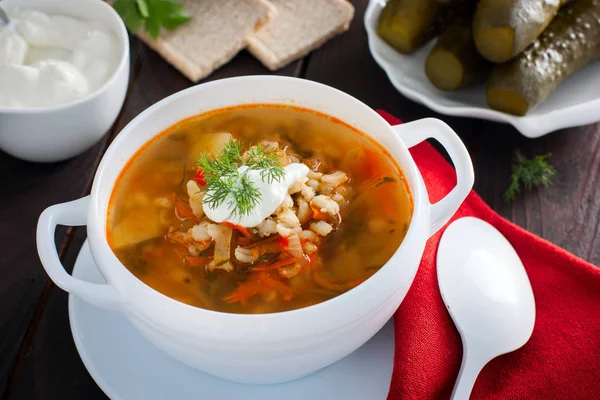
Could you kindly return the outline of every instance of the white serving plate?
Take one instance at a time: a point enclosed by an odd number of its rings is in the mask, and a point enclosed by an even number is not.
[[[307,377],[290,382],[272,385],[251,385],[235,383],[219,379],[179,362],[158,349],[139,334],[126,318],[117,313],[104,310],[89,304],[74,295],[69,295],[69,313],[72,332],[77,349],[89,373],[103,391],[113,400],[162,400],[166,399],[187,400],[197,399],[228,400],[240,399],[253,400],[302,400],[306,399],[319,400],[341,399],[348,400],[386,400],[392,375],[394,352],[394,329],[391,321],[374,337],[359,349],[342,360]],[[73,272],[74,277],[97,283],[105,283],[95,264],[86,240],[79,254]]]
[[[511,124],[526,137],[535,138],[559,129],[587,124],[600,121],[600,62],[595,63],[580,71],[566,81],[543,103],[522,117],[518,117],[489,109],[485,101],[485,88],[483,84],[453,92],[444,92],[434,87],[428,80],[424,72],[424,62],[430,50],[434,45],[433,41],[418,51],[410,55],[400,54],[381,39],[376,32],[377,20],[386,0],[371,0],[364,17],[364,22],[368,37],[370,51],[376,61],[387,74],[390,80],[397,90],[408,98],[422,104],[439,113],[456,116],[472,117]]]

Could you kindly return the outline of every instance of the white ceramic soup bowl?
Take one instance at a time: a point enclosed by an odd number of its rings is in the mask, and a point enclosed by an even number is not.
[[[100,0],[4,0],[1,5],[6,8],[30,9],[53,14],[65,15],[84,20],[97,21],[113,32],[116,37],[120,56],[117,68],[110,79],[100,88],[86,97],[74,102],[58,106],[42,108],[16,109],[0,107],[0,149],[18,158],[35,162],[53,162],[67,159],[84,152],[98,142],[115,121],[124,102],[129,80],[129,40],[123,21],[110,5]]]
[[[97,171],[90,196],[71,202],[49,207],[40,217],[37,233],[38,252],[47,273],[59,287],[95,305],[123,313],[143,335],[158,347],[182,362],[219,377],[245,383],[271,383],[288,381],[314,372],[350,354],[374,335],[390,318],[406,295],[416,273],[427,239],[450,219],[471,189],[474,178],[472,164],[466,149],[456,134],[440,120],[427,119],[392,127],[372,109],[345,93],[321,84],[294,78],[255,76],[227,79],[199,85],[170,96],[146,110],[124,128],[106,152]],[[412,221],[404,241],[387,264],[361,285],[333,299],[303,309],[271,314],[247,315],[214,312],[190,306],[171,299],[138,280],[114,255],[106,239],[107,206],[116,180],[129,159],[153,137],[184,118],[215,109],[251,103],[289,104],[317,110],[338,118],[356,127],[381,143],[396,160],[405,173],[414,201]],[[457,170],[457,186],[441,201],[430,205],[425,185],[407,148],[429,138],[435,138],[446,148]],[[54,232],[56,225],[87,225],[92,255],[108,284],[95,284],[79,280],[67,274],[59,260],[54,241]]]

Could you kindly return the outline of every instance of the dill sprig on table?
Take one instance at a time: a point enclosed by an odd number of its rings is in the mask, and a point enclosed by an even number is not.
[[[242,155],[242,145],[239,141],[230,140],[217,157],[212,157],[206,153],[201,155],[198,161],[199,168],[204,172],[205,188],[206,194],[204,200],[211,209],[216,208],[227,200],[233,216],[243,216],[248,214],[258,203],[261,197],[260,193],[248,178],[248,172],[252,170],[259,171],[262,179],[270,184],[275,181],[280,182],[285,175],[285,171],[281,165],[281,159],[277,152],[266,153],[268,146],[253,146],[248,150],[246,160]],[[246,168],[240,170],[240,166]]]
[[[508,203],[512,202],[515,198],[517,193],[520,193],[522,184],[526,190],[530,190],[534,187],[544,186],[547,187],[552,184],[552,179],[556,174],[556,170],[548,160],[551,156],[551,153],[540,155],[535,155],[532,159],[528,159],[517,149],[514,156],[514,162],[512,166],[511,182],[504,194],[504,200]]]

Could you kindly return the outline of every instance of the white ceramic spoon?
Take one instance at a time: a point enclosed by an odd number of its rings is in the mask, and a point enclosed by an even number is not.
[[[498,356],[518,349],[528,341],[532,333],[535,319],[535,303],[530,283],[522,263],[512,246],[494,227],[477,218],[467,217],[456,220],[448,227],[441,238],[437,256],[437,268],[438,282],[443,300],[462,338],[463,358],[457,382],[452,395],[452,400],[468,400],[479,371],[491,360]]]

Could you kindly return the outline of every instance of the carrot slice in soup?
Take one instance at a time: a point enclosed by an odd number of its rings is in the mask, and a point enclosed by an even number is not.
[[[228,303],[240,303],[244,304],[247,300],[254,296],[262,293],[266,293],[273,290],[282,295],[285,300],[290,300],[294,294],[294,290],[280,281],[273,278],[268,274],[264,272],[260,272],[259,274],[255,275],[248,281],[241,284],[231,293],[223,298],[224,301]]]
[[[231,304],[234,303],[244,303],[250,298],[260,293],[265,292],[267,288],[264,284],[257,280],[252,280],[241,284],[233,291],[228,295],[223,298],[224,301]]]
[[[298,260],[294,258],[287,258],[285,259],[279,260],[273,263],[269,264],[260,264],[257,266],[253,268],[253,270],[258,271],[266,271],[273,270],[293,264]]]
[[[252,236],[249,231],[245,227],[238,225],[234,224],[230,222],[224,221],[226,222],[222,222],[222,224],[230,227],[239,231],[244,237],[248,238]]]
[[[202,267],[206,266],[209,262],[211,260],[207,257],[193,256],[186,256],[184,260],[186,264],[192,267]]]
[[[172,196],[174,203],[177,216],[181,219],[190,219],[195,222],[199,222],[199,220],[194,214],[190,206],[179,198],[174,192]]]
[[[294,293],[294,289],[286,285],[282,282],[273,278],[268,274],[264,272],[260,274],[259,278],[264,284],[282,294],[285,300],[290,300]]]
[[[321,211],[316,207],[311,205],[310,207],[313,213],[313,217],[311,218],[318,220],[324,220],[328,219],[329,215],[328,214]]]

